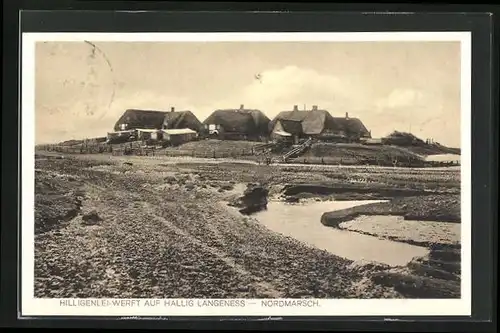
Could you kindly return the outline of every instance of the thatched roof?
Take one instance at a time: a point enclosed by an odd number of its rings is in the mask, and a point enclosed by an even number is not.
[[[344,130],[345,131],[349,133],[358,134],[362,136],[370,136],[370,132],[369,131],[365,126],[360,119],[356,118],[334,117],[334,121],[340,125]]]
[[[368,136],[369,132],[360,120],[356,118],[344,117],[332,117],[328,111],[323,109],[318,109],[315,105],[312,110],[305,110],[281,111],[270,123],[270,128],[274,127],[277,121],[288,121],[301,122],[303,133],[307,135],[313,135],[322,133],[324,130],[337,131],[344,131],[350,133]]]
[[[126,124],[127,126],[125,130],[140,128],[147,129],[161,129],[163,124],[165,114],[168,112],[164,111],[142,110],[134,109],[127,109],[124,113],[119,119],[116,123],[114,127],[114,131],[118,131],[123,130],[121,127],[122,124]]]
[[[119,126],[122,124],[128,124],[126,130],[135,129],[160,129],[164,128],[168,129],[185,128],[189,128],[196,131],[203,131],[203,125],[193,113],[189,110],[177,111],[173,108],[169,111],[157,110],[151,110],[129,109],[121,116],[115,125],[114,130],[118,131],[123,129]]]
[[[303,132],[302,125],[300,121],[298,121],[282,119],[283,120],[279,120],[284,131],[288,133],[296,135],[304,133]]]
[[[203,124],[199,120],[192,112],[188,110],[189,111],[175,111],[167,112],[164,117],[163,128],[166,129],[177,129],[188,128],[195,131],[199,132],[203,130]]]
[[[312,135],[316,134],[320,134],[323,130],[327,129],[332,130],[341,130],[340,126],[335,122],[333,118],[327,110],[321,110],[315,109],[317,110],[297,111],[299,110],[289,111],[283,111],[278,114],[272,121],[270,126],[273,127],[278,120],[285,120],[299,122],[301,123],[304,134]]]
[[[242,108],[238,109],[223,109],[215,110],[202,124],[217,124],[222,126],[226,132],[231,132],[244,133],[254,135],[266,135],[268,131],[269,118],[259,110],[253,109],[247,109]]]

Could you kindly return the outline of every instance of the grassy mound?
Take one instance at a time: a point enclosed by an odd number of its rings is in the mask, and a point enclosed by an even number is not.
[[[331,164],[342,164],[346,165],[365,164],[393,165],[393,161],[396,160],[400,163],[423,164],[424,160],[423,157],[408,150],[397,147],[385,146],[368,146],[360,144],[346,144],[324,143],[316,143],[302,156],[296,159],[299,161],[305,157],[311,163],[315,162]]]

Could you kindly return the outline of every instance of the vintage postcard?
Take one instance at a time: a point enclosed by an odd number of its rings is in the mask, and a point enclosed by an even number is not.
[[[22,35],[22,245],[21,316],[51,315],[108,316],[332,316],[469,315],[471,311],[471,151],[470,140],[471,40],[468,32],[396,32],[388,33],[31,33]]]

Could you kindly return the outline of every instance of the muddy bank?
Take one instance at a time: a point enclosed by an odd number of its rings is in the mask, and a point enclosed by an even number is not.
[[[232,201],[227,205],[238,208],[240,213],[246,215],[250,215],[257,212],[267,209],[269,189],[267,187],[260,184],[251,184],[253,183],[247,185],[247,188],[244,190],[243,195]]]
[[[35,172],[35,235],[60,228],[67,222],[77,216],[80,212],[82,204],[81,200],[83,193],[81,188],[82,184],[74,177],[40,171]]]
[[[386,271],[375,273],[372,279],[375,283],[392,287],[397,291],[409,298],[460,298],[460,282],[456,283],[452,281],[410,274],[407,270],[396,271]]]
[[[461,223],[454,223],[433,221],[411,220],[404,219],[404,216],[384,215],[359,215],[361,216],[347,222],[343,222],[339,224],[338,229],[350,231],[372,236],[410,244],[420,246],[429,247],[434,244],[455,245],[459,245],[461,240]]]
[[[460,223],[461,219],[460,214],[460,197],[457,195],[439,195],[431,194],[426,196],[419,196],[395,198],[387,202],[377,203],[340,210],[323,214],[321,219],[321,223],[327,226],[338,227],[340,223],[349,221],[362,215],[388,215],[403,216],[405,220],[411,220],[432,221]]]
[[[374,273],[371,278],[374,283],[393,288],[407,297],[414,298],[426,298],[430,297],[443,298],[459,298],[461,294],[461,258],[460,249],[456,248],[452,245],[437,245],[431,247],[430,254],[424,257],[414,258],[409,264],[404,267],[395,268],[383,270]]]
[[[309,197],[318,196],[332,200],[367,200],[371,199],[382,200],[388,200],[397,197],[405,197],[428,196],[436,193],[420,189],[415,189],[400,187],[392,187],[381,184],[371,183],[367,184],[361,183],[331,183],[329,184],[288,184],[283,189],[283,195],[287,197],[294,197],[298,198],[307,196]]]

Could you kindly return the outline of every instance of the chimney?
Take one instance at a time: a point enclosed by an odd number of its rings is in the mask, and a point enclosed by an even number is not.
[[[317,105],[313,105],[312,108],[313,111],[317,111],[318,110],[318,106]]]
[[[298,111],[298,105],[294,105],[293,111]]]
[[[349,118],[348,113],[347,111],[345,114],[345,118],[348,119]]]
[[[244,109],[244,105],[242,103],[240,106],[240,110],[243,110]]]
[[[175,111],[175,107],[171,107],[171,112],[174,112]]]

